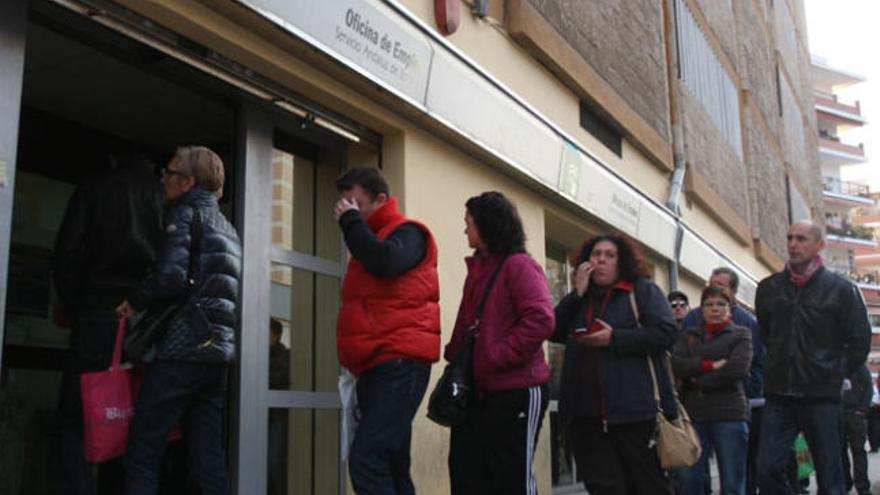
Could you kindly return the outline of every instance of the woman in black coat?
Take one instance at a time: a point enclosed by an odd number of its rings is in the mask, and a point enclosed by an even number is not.
[[[594,495],[645,494],[672,495],[671,483],[659,463],[654,442],[657,408],[648,359],[654,359],[656,369],[665,369],[660,358],[674,344],[677,328],[665,296],[658,286],[651,282],[640,251],[631,239],[621,234],[600,235],[584,243],[572,256],[575,289],[556,306],[556,327],[551,340],[566,344],[561,384],[560,415],[568,432],[578,469],[589,492]],[[666,372],[658,375],[662,408],[673,418],[676,413],[671,380]]]
[[[673,365],[677,379],[681,382],[681,399],[699,434],[703,453],[696,464],[682,471],[681,495],[703,495],[705,475],[708,471],[708,454],[714,450],[718,463],[722,495],[744,495],[746,490],[746,461],[748,446],[748,404],[742,381],[747,377],[752,357],[751,336],[749,329],[733,325],[731,318],[732,300],[727,289],[711,286],[703,291],[701,298],[702,313],[705,323],[700,327],[687,328],[680,335],[673,351]]]
[[[130,430],[125,460],[126,494],[152,494],[158,491],[159,472],[167,439],[175,424],[181,422],[191,457],[191,476],[200,487],[202,494],[226,494],[229,488],[223,448],[223,417],[228,369],[234,358],[237,298],[239,289],[241,249],[236,231],[219,210],[218,199],[222,194],[224,173],[222,161],[214,152],[204,147],[180,147],[163,171],[162,182],[167,202],[164,219],[164,235],[158,257],[150,273],[139,289],[117,308],[118,315],[128,317],[142,310],[155,310],[171,304],[180,306],[157,343],[156,360],[146,371]]]

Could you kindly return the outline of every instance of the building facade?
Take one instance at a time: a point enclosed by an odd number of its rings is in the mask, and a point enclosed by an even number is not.
[[[862,77],[834,67],[821,57],[812,56],[811,66],[823,188],[823,199],[827,237],[825,261],[829,268],[856,283],[859,287],[865,300],[872,326],[872,348],[868,362],[875,376],[880,368],[880,288],[877,277],[880,264],[877,222],[877,194],[871,192],[868,184],[844,179],[846,168],[868,162],[863,144],[850,142],[849,131],[863,127],[866,121],[858,101],[847,101],[840,95],[843,90],[864,81]]]
[[[477,2],[454,0],[6,0],[0,6],[0,108],[7,117],[0,125],[0,294],[3,382],[0,390],[1,490],[52,493],[54,477],[44,475],[52,455],[51,420],[67,338],[49,317],[54,298],[48,270],[53,238],[74,185],[107,167],[108,158],[135,148],[166,156],[176,145],[199,143],[215,148],[227,164],[228,185],[221,206],[238,227],[244,246],[239,355],[230,392],[227,446],[236,494],[265,493],[270,479],[289,493],[349,493],[340,448],[335,323],[346,252],[331,214],[336,195],[332,181],[349,165],[381,166],[406,214],[431,226],[439,245],[443,342],[449,339],[465,275],[464,202],[489,188],[502,191],[516,202],[527,232],[529,252],[545,265],[554,297],[568,291],[567,253],[588,235],[615,229],[633,236],[644,248],[658,284],[697,295],[713,268],[725,264],[740,273],[742,303],[751,306],[757,281],[783,266],[786,227],[792,220],[824,218],[803,3],[799,0],[708,1],[704,0],[516,0]],[[445,460],[449,433],[418,414],[414,427],[412,472],[420,493],[449,493]],[[538,445],[537,469],[542,493],[575,491],[576,467],[569,461],[552,405]],[[270,387],[269,318],[284,322],[282,341],[289,350],[288,385]],[[559,369],[559,349],[549,348],[551,363]]]
[[[866,184],[843,180],[842,168],[865,163],[866,158],[863,144],[847,143],[847,131],[864,126],[865,120],[862,115],[859,102],[846,102],[838,95],[841,90],[864,81],[861,77],[832,67],[823,59],[814,56],[811,63],[823,188],[823,202],[825,209],[825,224],[828,235],[828,246],[826,250],[826,262],[831,269],[853,280],[857,280],[855,256],[855,250],[876,247],[871,230],[855,224],[854,215],[858,208],[873,207],[874,201]]]

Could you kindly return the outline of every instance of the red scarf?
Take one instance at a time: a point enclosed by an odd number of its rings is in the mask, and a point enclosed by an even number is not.
[[[789,273],[790,279],[795,286],[799,289],[804,287],[823,264],[823,258],[817,254],[809,263],[802,273],[798,273],[793,270],[789,262],[785,265]]]
[[[704,328],[708,337],[712,338],[719,331],[726,328],[730,325],[732,320],[729,315],[726,319],[721,322],[717,323],[705,323]]]
[[[586,328],[590,329],[595,319],[599,319],[603,318],[607,305],[611,298],[613,290],[618,289],[628,293],[634,290],[634,283],[624,280],[619,280],[614,284],[607,288],[598,314],[594,318],[593,301],[592,293],[588,293],[588,305],[586,317]]]

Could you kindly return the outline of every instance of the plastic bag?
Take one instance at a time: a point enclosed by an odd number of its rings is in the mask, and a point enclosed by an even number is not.
[[[356,391],[357,377],[347,369],[343,367],[338,380],[338,386],[342,408],[341,443],[341,459],[344,461],[348,459],[348,455],[356,432],[358,423],[357,410],[357,395]]]
[[[121,456],[125,451],[130,423],[134,413],[136,394],[136,385],[133,370],[129,367],[124,369],[120,364],[122,347],[125,331],[125,319],[120,319],[110,368],[104,371],[84,373],[80,376],[84,419],[85,459],[90,462],[102,462]]]
[[[809,478],[815,471],[814,464],[809,449],[808,445],[802,433],[796,438],[795,449],[798,467],[798,479],[802,479]]]

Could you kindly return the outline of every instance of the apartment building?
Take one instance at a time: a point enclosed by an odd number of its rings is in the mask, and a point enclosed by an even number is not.
[[[48,268],[54,237],[68,197],[87,175],[105,170],[109,155],[136,148],[164,157],[178,144],[201,143],[218,150],[228,167],[223,205],[245,241],[239,358],[231,388],[227,445],[236,494],[266,493],[268,466],[282,466],[287,493],[347,493],[345,464],[341,459],[334,327],[346,252],[331,215],[335,177],[349,165],[381,166],[405,212],[432,227],[439,245],[443,342],[449,339],[465,274],[464,201],[486,189],[501,190],[519,204],[531,254],[545,264],[554,296],[568,291],[567,253],[588,235],[616,228],[634,237],[646,251],[658,284],[697,295],[713,267],[727,265],[741,274],[741,303],[751,306],[757,281],[783,266],[786,225],[795,219],[825,219],[809,55],[802,0],[488,0],[5,0],[0,5],[0,108],[7,117],[0,124],[0,294],[3,381],[0,388],[1,490],[54,493],[51,426],[66,337],[49,316],[54,299]],[[418,414],[414,427],[412,473],[421,494],[449,493],[445,460],[449,433]],[[538,446],[537,468],[541,493],[576,491],[576,469],[563,449],[552,403]],[[282,340],[290,349],[289,389],[269,389],[269,318],[285,322]],[[281,448],[269,453],[269,416],[280,412],[289,421]],[[550,348],[551,364],[559,368],[559,353]]]
[[[858,284],[866,303],[873,328],[872,350],[868,360],[874,374],[880,367],[880,288],[877,284],[877,255],[880,251],[877,232],[877,194],[871,192],[868,185],[857,181],[845,180],[844,168],[867,163],[867,159],[863,143],[852,142],[851,131],[863,127],[866,123],[859,101],[848,101],[841,95],[844,90],[865,81],[863,77],[835,67],[829,61],[813,55],[811,66],[823,188],[822,192],[827,236],[825,255],[827,267]]]

